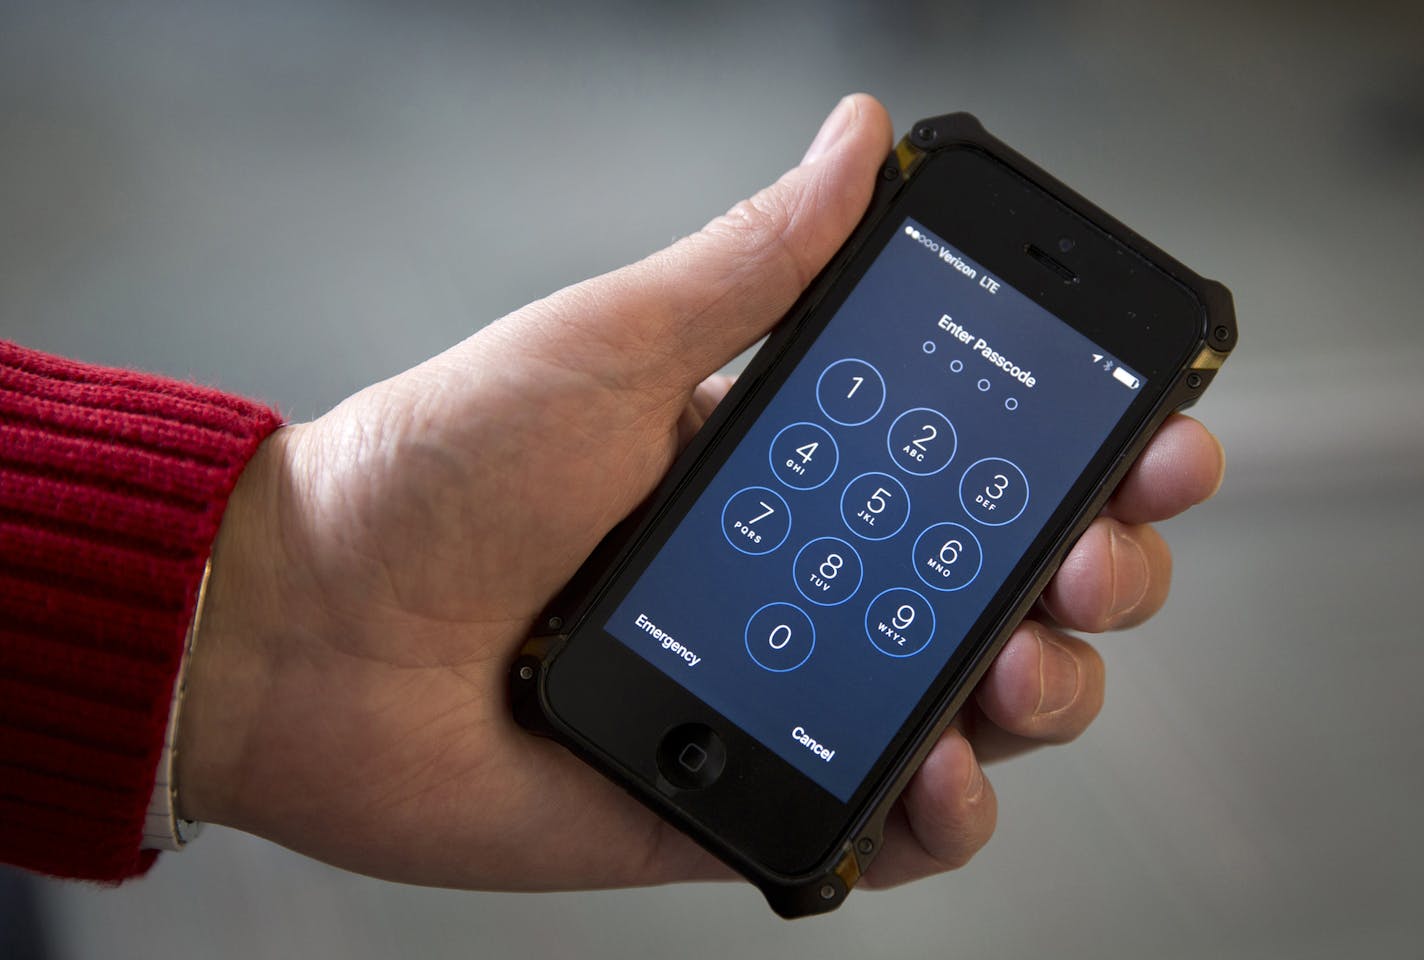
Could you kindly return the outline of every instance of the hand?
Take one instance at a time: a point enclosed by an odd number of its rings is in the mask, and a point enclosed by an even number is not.
[[[609,529],[645,498],[724,389],[708,376],[769,329],[849,234],[863,211],[892,135],[881,105],[858,95],[837,106],[800,165],[699,232],[632,266],[571,287],[509,315],[430,361],[355,395],[313,423],[284,428],[267,441],[239,480],[216,543],[208,601],[193,660],[177,755],[180,814],[244,829],[339,866],[401,882],[507,890],[631,885],[727,876],[728,870],[566,751],[513,725],[505,696],[506,671],[536,615]],[[996,802],[977,761],[1076,736],[1095,715],[1103,695],[1102,661],[1090,646],[1059,629],[1099,630],[1139,623],[1164,602],[1170,565],[1167,548],[1146,524],[1210,496],[1222,472],[1220,447],[1194,420],[1170,420],[1046,591],[1040,611],[1022,625],[986,676],[960,726],[946,734],[905,793],[867,883],[892,884],[963,864],[992,832]]]

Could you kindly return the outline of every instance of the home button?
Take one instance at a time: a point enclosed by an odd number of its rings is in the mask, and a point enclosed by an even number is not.
[[[677,787],[684,789],[706,788],[717,780],[726,765],[726,750],[721,740],[708,726],[698,723],[690,723],[676,726],[664,736],[657,750],[658,768],[664,778]]]

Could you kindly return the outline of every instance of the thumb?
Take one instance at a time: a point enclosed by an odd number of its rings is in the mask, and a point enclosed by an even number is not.
[[[771,329],[854,229],[869,202],[879,167],[891,147],[891,124],[883,107],[871,96],[858,94],[844,98],[827,118],[801,163],[775,182],[689,236],[635,264],[562,290],[509,318],[518,323],[526,347],[531,335],[558,356],[577,356],[587,372],[624,387],[684,395]]]

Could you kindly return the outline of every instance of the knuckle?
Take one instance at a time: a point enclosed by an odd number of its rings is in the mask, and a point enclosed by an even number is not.
[[[808,284],[812,275],[808,264],[792,240],[799,205],[781,184],[775,184],[736,204],[728,211],[707,225],[705,232],[727,246],[743,264],[763,269],[769,266],[784,272],[801,288]]]
[[[739,201],[725,213],[708,224],[709,231],[733,243],[744,245],[753,249],[758,249],[783,234],[790,219],[786,206],[773,187],[767,188],[745,199]]]

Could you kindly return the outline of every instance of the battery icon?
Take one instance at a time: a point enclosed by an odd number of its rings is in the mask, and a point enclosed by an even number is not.
[[[1114,378],[1131,389],[1137,389],[1140,385],[1140,380],[1135,376],[1129,373],[1122,366],[1118,366],[1113,369],[1112,374]]]

